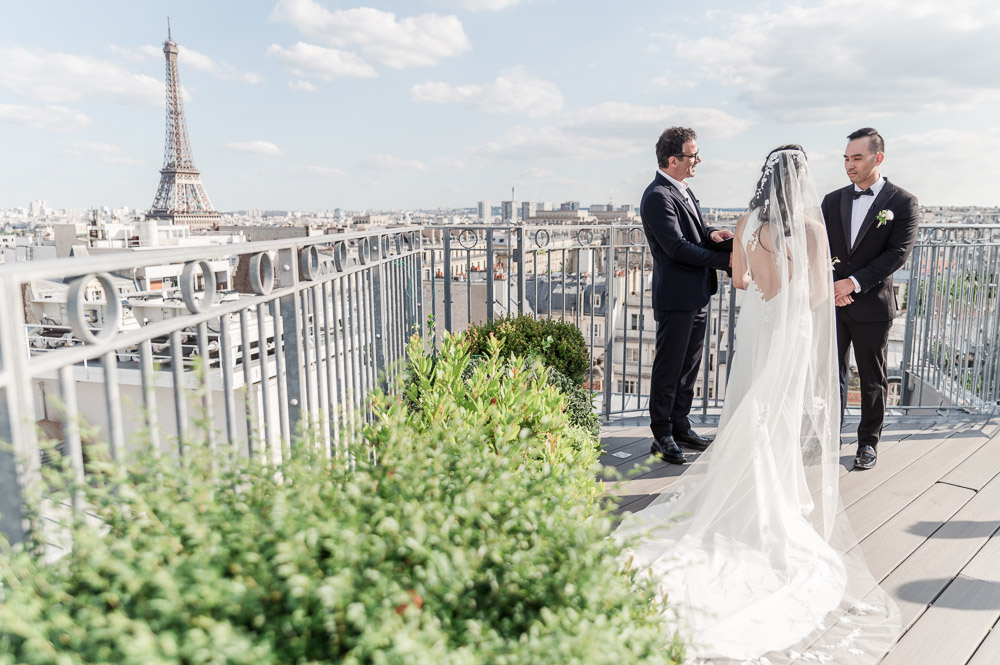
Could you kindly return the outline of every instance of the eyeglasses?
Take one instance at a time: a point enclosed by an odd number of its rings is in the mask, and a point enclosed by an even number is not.
[[[701,151],[697,152],[692,155],[683,154],[683,153],[675,155],[678,159],[681,159],[686,157],[695,160],[700,160],[699,156],[700,152]]]

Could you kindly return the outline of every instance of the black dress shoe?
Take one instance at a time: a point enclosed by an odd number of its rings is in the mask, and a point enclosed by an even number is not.
[[[657,438],[654,438],[650,451],[652,455],[657,456],[670,463],[682,465],[686,463],[686,458],[672,437],[668,435]]]
[[[877,453],[875,447],[868,445],[859,446],[854,462],[854,468],[865,470],[873,468],[876,464],[877,458]]]
[[[714,440],[712,437],[704,437],[700,436],[690,428],[687,432],[681,433],[674,433],[672,436],[674,441],[686,447],[701,451],[705,450]]]

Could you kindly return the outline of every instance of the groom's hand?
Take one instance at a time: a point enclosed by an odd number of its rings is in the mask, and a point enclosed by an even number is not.
[[[849,296],[855,292],[855,284],[850,278],[834,281],[835,296],[839,299],[844,296]]]
[[[710,239],[714,242],[718,243],[723,241],[734,236],[734,234],[727,230],[714,230],[710,235]]]
[[[849,294],[844,296],[835,296],[835,305],[838,307],[842,307],[853,303],[853,299]]]

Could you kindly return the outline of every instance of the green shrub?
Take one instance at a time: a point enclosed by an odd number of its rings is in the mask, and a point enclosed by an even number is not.
[[[527,314],[516,317],[506,317],[479,326],[471,325],[467,332],[472,356],[485,355],[490,335],[495,336],[501,343],[504,353],[522,357],[539,356],[545,365],[559,371],[577,386],[582,386],[590,365],[589,353],[583,336],[579,329],[572,323],[550,319],[537,320]]]
[[[373,396],[374,419],[333,459],[302,444],[280,470],[192,446],[183,462],[142,454],[125,472],[104,461],[105,489],[85,488],[87,502],[102,528],[81,520],[69,525],[75,545],[62,559],[47,563],[22,546],[0,555],[4,599],[0,614],[0,664],[63,665],[106,663],[135,665],[406,664],[562,664],[676,663],[684,658],[649,584],[632,571],[622,571],[593,468],[594,451],[572,441],[581,431],[567,425],[560,394],[521,362],[486,361],[474,370],[471,381],[459,380],[469,359],[465,346],[449,338],[434,363],[413,343],[410,348],[419,412],[397,397]]]

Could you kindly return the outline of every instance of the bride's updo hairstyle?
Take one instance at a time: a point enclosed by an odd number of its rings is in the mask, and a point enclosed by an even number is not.
[[[780,153],[787,152],[787,156],[795,166],[802,166],[807,155],[801,145],[795,144],[786,144],[773,149],[768,155],[761,169],[761,175],[757,184],[754,195],[749,203],[749,210],[760,209],[760,219],[765,222],[770,220],[769,208],[772,202],[767,193],[773,190],[775,202],[780,212],[779,218],[784,226],[784,234],[788,235],[791,231],[788,227],[787,191],[791,184],[787,181],[788,173],[780,173],[785,177],[779,177],[780,169],[774,169],[781,157]]]

